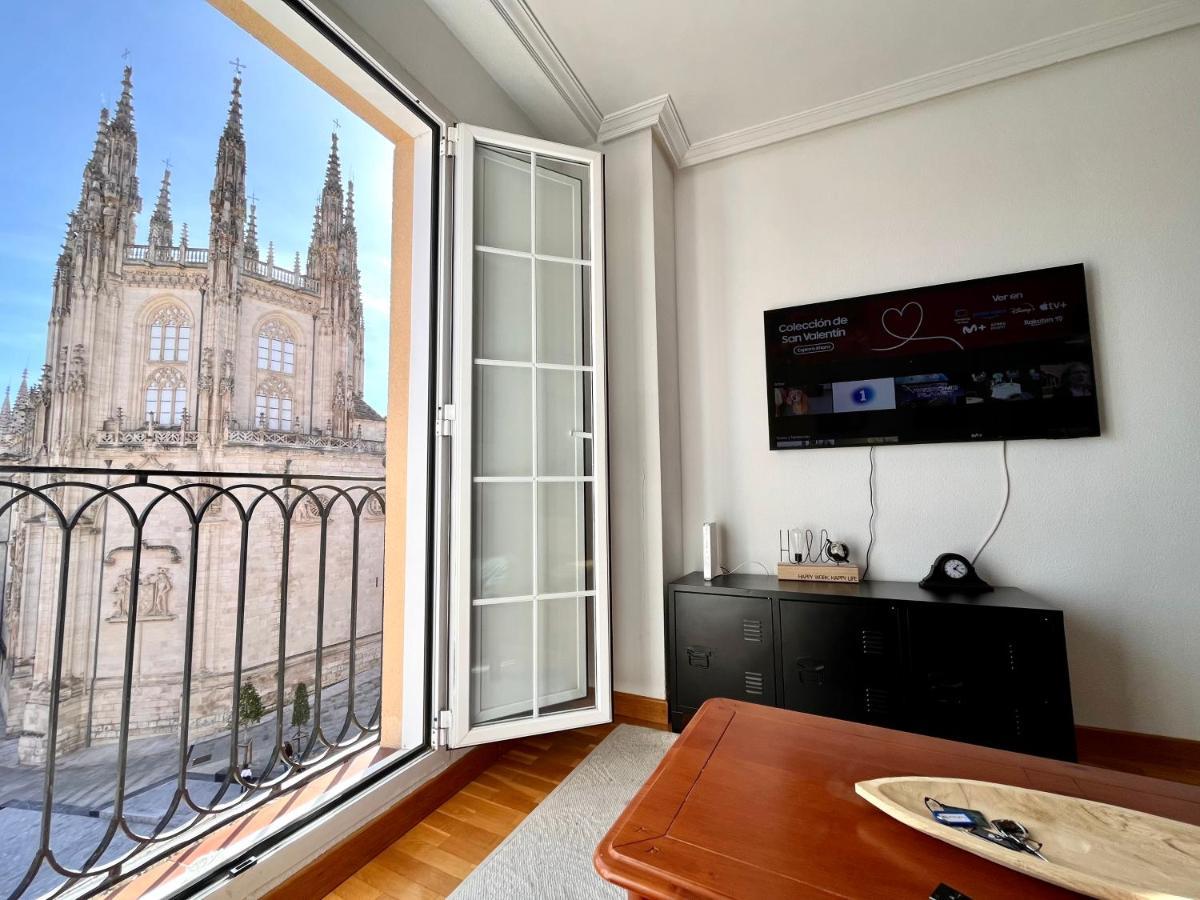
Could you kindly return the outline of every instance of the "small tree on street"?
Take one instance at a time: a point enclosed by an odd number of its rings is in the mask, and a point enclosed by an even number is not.
[[[308,724],[311,718],[311,711],[307,686],[305,682],[300,682],[295,686],[292,704],[291,724],[296,730],[296,740],[299,745],[301,738],[301,729]]]
[[[238,720],[243,729],[260,722],[265,712],[265,708],[261,697],[252,683],[247,682],[243,684],[239,691],[238,712]],[[249,767],[252,756],[252,740],[247,738],[245,745],[244,765]]]

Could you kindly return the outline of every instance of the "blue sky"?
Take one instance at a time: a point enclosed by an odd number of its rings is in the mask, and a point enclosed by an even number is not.
[[[235,57],[246,63],[242,85],[249,193],[257,195],[259,245],[264,258],[268,241],[274,241],[277,264],[290,268],[297,250],[303,262],[336,118],[343,177],[354,179],[366,326],[365,399],[383,413],[386,409],[392,143],[202,0],[47,0],[9,5],[5,15],[7,39],[0,60],[0,82],[6,86],[8,123],[0,177],[0,385],[16,388],[24,366],[36,377],[43,361],[53,273],[69,213],[78,202],[82,169],[92,149],[100,106],[113,107],[119,95],[124,50],[133,68],[133,94],[143,212],[138,216],[138,242],[143,244],[167,157],[172,162],[171,197],[176,239],[187,221],[191,246],[207,246],[210,192],[217,144],[227,113]]]

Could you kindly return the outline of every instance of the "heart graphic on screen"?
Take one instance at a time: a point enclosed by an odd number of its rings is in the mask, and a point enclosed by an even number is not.
[[[888,347],[871,349],[880,352],[897,349],[913,341],[940,340],[949,341],[960,349],[964,349],[962,344],[954,338],[942,335],[936,336],[917,336],[924,322],[924,310],[922,305],[915,301],[909,301],[901,307],[887,307],[881,314],[881,328],[890,336],[897,339],[898,343]]]
[[[900,308],[890,307],[884,310],[881,316],[881,324],[885,332],[891,336],[906,342],[916,337],[923,323],[924,315],[923,307],[917,301],[910,301]],[[902,333],[896,333],[889,324],[889,314],[893,314],[897,318],[896,325]],[[908,314],[910,309],[916,310],[915,315]]]

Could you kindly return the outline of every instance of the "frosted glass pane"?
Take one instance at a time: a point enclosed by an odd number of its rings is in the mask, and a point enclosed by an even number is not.
[[[551,594],[594,589],[592,517],[592,483],[543,482],[538,485],[538,594]]]
[[[591,365],[590,290],[590,268],[583,265],[548,261],[537,261],[537,362],[570,365]]]
[[[475,239],[477,244],[497,248],[529,252],[531,247],[530,215],[531,165],[530,154],[478,145],[475,166]]]
[[[588,166],[538,156],[537,169],[535,226],[538,254],[573,258],[588,258],[588,210],[590,173]]]
[[[538,476],[578,476],[591,474],[591,441],[580,434],[591,432],[590,399],[591,373],[549,369],[537,369]]]
[[[532,535],[532,483],[481,483],[474,486],[474,506],[472,548],[472,598],[488,598],[526,596],[533,592]]]
[[[538,649],[538,705],[540,715],[594,706],[594,656],[592,652],[593,598],[571,597],[538,601],[537,633]]]
[[[478,251],[475,255],[475,324],[474,357],[479,358],[527,362],[531,361],[532,260],[525,258]]]
[[[528,476],[532,474],[532,410],[531,383],[532,369],[517,367],[476,365],[473,405],[475,412],[473,423],[474,474],[480,476]]]
[[[472,725],[511,718],[523,718],[532,714],[532,675],[533,659],[532,602],[476,606],[472,611],[472,630],[471,643],[473,648],[472,671]]]

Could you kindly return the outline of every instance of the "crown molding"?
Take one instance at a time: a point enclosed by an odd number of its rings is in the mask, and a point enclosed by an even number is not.
[[[651,129],[676,167],[680,166],[689,147],[687,135],[670,94],[665,94],[605,116],[596,135],[598,143],[604,143],[646,128]]]
[[[524,0],[489,0],[587,132],[601,144],[645,128],[651,128],[676,167],[688,167],[824,130],[935,98],[1200,24],[1200,0],[1169,0],[1146,9],[1042,39],[733,132],[691,143],[670,94],[664,94],[604,116]]]
[[[599,130],[603,116],[591,97],[524,0],[490,0],[493,6],[521,43],[555,89],[590,135],[595,136]]]
[[[1200,24],[1200,3],[1195,0],[1174,0],[1144,10],[1056,35],[794,114],[688,145],[679,164],[685,168],[840,125],[1037,69]]]

